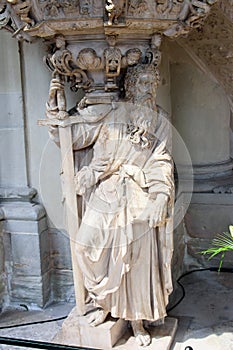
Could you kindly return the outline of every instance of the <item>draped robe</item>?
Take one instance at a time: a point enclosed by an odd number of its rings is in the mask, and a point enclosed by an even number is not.
[[[131,104],[119,102],[112,105],[94,105],[79,111],[79,122],[72,127],[73,146],[74,150],[81,150],[92,145],[93,157],[89,164],[78,171],[75,178],[77,193],[83,196],[85,208],[77,238],[77,258],[83,273],[84,284],[90,296],[97,305],[110,312],[112,316],[128,320],[137,320],[142,319],[152,321],[161,319],[166,316],[166,306],[168,302],[168,297],[172,290],[171,271],[171,261],[173,248],[172,227],[173,199],[174,201],[173,166],[171,156],[168,150],[171,140],[170,129],[166,114],[159,106],[155,112],[145,108]],[[157,193],[163,193],[168,196],[168,204],[166,221],[154,228],[148,227],[147,208],[153,208]],[[138,126],[144,126],[147,122],[149,145],[144,147],[142,138],[135,141],[130,138],[130,130]]]

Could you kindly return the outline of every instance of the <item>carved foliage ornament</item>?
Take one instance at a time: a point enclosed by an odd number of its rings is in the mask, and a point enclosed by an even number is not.
[[[129,66],[133,66],[140,62],[142,58],[142,52],[137,48],[128,49],[123,56],[120,49],[115,47],[116,39],[113,35],[107,38],[110,46],[102,51],[102,57],[99,57],[94,49],[88,48],[81,49],[77,55],[74,55],[66,46],[66,42],[64,36],[58,35],[55,40],[55,47],[52,48],[50,53],[44,58],[44,60],[49,69],[55,74],[65,77],[65,79],[71,83],[72,90],[76,90],[82,88],[87,91],[92,91],[95,87],[95,83],[91,76],[91,73],[97,71],[102,71],[105,76],[106,90],[112,90],[117,89],[116,78],[120,76],[121,69]],[[146,60],[151,63],[154,59]]]
[[[193,52],[206,66],[222,85],[231,101],[233,101],[233,74],[232,70],[233,58],[233,44],[232,40],[233,24],[225,15],[221,10],[222,6],[219,8],[216,6],[207,19],[204,26],[192,32],[187,39],[180,39],[180,43]]]

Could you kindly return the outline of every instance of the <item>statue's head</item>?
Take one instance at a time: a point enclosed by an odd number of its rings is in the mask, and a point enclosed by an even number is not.
[[[125,77],[125,85],[126,99],[132,102],[137,103],[148,104],[153,105],[156,97],[156,92],[160,79],[159,72],[157,68],[153,65],[143,64],[139,64],[136,66],[127,68],[127,73]]]
[[[126,59],[128,66],[132,66],[138,64],[138,63],[140,60],[142,55],[141,50],[140,50],[137,48],[132,48],[134,49],[129,49],[126,53]]]
[[[55,42],[56,44],[57,49],[62,49],[60,48],[65,47],[66,44],[65,37],[62,35],[57,35],[56,38]]]

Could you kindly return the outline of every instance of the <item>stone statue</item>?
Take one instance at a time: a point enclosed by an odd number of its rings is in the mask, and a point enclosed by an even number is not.
[[[150,344],[151,338],[145,326],[154,322],[161,323],[165,319],[168,297],[172,290],[172,283],[170,270],[173,246],[172,234],[173,190],[173,165],[169,150],[171,139],[169,125],[166,113],[155,104],[156,91],[159,80],[159,74],[155,65],[139,64],[128,68],[125,80],[126,100],[117,102],[91,105],[82,109],[78,108],[79,121],[72,128],[73,146],[74,150],[80,150],[92,146],[93,156],[89,164],[81,168],[75,175],[75,183],[77,194],[84,197],[84,212],[77,239],[77,258],[84,277],[84,284],[90,299],[97,308],[91,315],[89,321],[92,327],[104,322],[109,312],[113,317],[130,320],[133,332],[139,345],[146,346]],[[55,129],[51,129],[52,136],[57,142]]]

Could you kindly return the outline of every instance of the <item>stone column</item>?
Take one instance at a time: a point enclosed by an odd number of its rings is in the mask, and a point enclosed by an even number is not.
[[[8,291],[6,291],[6,299],[10,303],[24,303],[42,306],[48,301],[50,288],[49,279],[49,254],[48,233],[45,212],[42,206],[33,201],[37,191],[29,187],[26,129],[26,123],[24,105],[23,73],[22,69],[20,47],[17,42],[6,32],[1,32],[1,46],[3,49],[0,53],[0,103],[1,107],[0,130],[0,138],[2,154],[0,170],[1,172],[1,188],[0,195],[2,202],[2,209],[4,213],[3,232],[3,245],[5,263],[0,265],[0,267],[6,275],[8,286]]]

